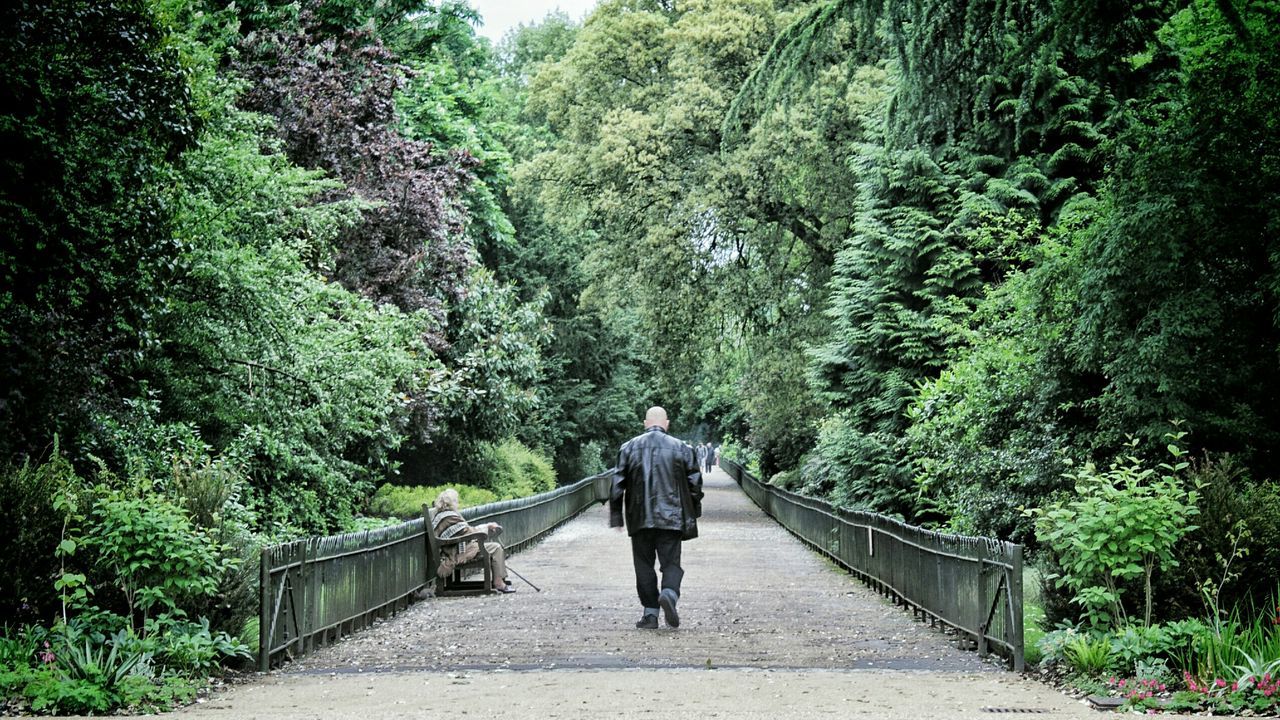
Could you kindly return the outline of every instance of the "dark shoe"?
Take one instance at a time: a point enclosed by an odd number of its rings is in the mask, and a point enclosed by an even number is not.
[[[637,629],[658,629],[658,619],[656,615],[645,614],[635,625]]]
[[[680,622],[676,607],[678,596],[673,589],[665,589],[660,593],[659,603],[664,615],[667,625],[673,628],[679,627]]]

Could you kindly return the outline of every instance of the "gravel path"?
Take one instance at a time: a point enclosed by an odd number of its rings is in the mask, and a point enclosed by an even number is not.
[[[954,639],[919,622],[807,548],[758,510],[725,473],[709,476],[699,539],[684,544],[685,576],[680,603],[681,628],[640,631],[633,626],[640,614],[626,534],[608,529],[606,508],[597,505],[512,560],[512,566],[542,588],[539,594],[523,583],[516,595],[425,599],[398,616],[249,684],[220,694],[182,713],[205,717],[345,717],[373,720],[398,717],[445,717],[450,710],[499,717],[815,717],[835,714],[885,719],[991,717],[992,709],[1032,710],[1042,717],[1088,717],[1092,712],[1046,687],[1021,678],[958,648]]]

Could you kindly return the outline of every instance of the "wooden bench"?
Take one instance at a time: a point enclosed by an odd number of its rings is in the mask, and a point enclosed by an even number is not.
[[[476,531],[450,539],[449,544],[472,541],[477,541],[479,551],[475,557],[454,567],[453,571],[442,577],[439,572],[442,558],[442,541],[436,536],[434,528],[435,511],[429,506],[424,505],[423,510],[426,523],[426,534],[428,545],[428,561],[427,566],[435,577],[435,595],[439,597],[484,594],[492,591],[493,585],[492,568],[488,551],[485,544],[489,536],[483,531]],[[482,571],[483,580],[465,579],[469,573],[477,569]]]

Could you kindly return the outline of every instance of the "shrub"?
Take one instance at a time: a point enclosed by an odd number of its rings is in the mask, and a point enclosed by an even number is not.
[[[801,482],[800,471],[792,469],[774,474],[769,480],[769,484],[784,490],[794,491],[798,488]]]
[[[29,621],[39,617],[47,617],[56,605],[57,597],[48,578],[57,575],[58,561],[52,552],[61,539],[63,517],[54,507],[53,500],[60,487],[74,477],[74,470],[58,450],[55,442],[55,448],[49,460],[43,463],[26,462],[17,466],[0,467],[0,505],[14,520],[0,524],[0,615],[8,620]]]
[[[1179,564],[1177,571],[1164,574],[1158,584],[1158,595],[1164,599],[1162,614],[1167,617],[1184,617],[1198,615],[1204,610],[1205,598],[1201,590],[1205,583],[1211,583],[1212,603],[1225,612],[1234,609],[1245,611],[1266,601],[1266,594],[1280,583],[1280,482],[1254,483],[1230,455],[1196,462],[1191,469],[1189,479],[1200,486],[1200,513],[1196,528],[1175,549],[1174,555]]]
[[[388,483],[381,486],[372,498],[370,505],[370,512],[379,515],[408,519],[421,516],[423,505],[431,505],[442,491],[450,487],[458,491],[461,507],[469,507],[494,502],[499,498],[489,490],[466,485],[436,486],[399,486]]]
[[[219,579],[217,590],[209,596],[189,599],[182,607],[193,617],[207,617],[216,629],[238,630],[249,617],[256,617],[258,610],[258,558],[265,539],[253,531],[258,521],[256,513],[243,504],[249,485],[237,461],[225,455],[216,455],[211,447],[192,440],[169,454],[166,495],[177,505],[185,510],[194,525],[219,544],[221,557],[233,559]]]
[[[96,496],[81,526],[82,543],[108,584],[121,590],[130,617],[146,619],[154,611],[177,612],[180,603],[188,599],[212,595],[217,589],[219,577],[237,561],[223,556],[224,549],[205,532],[195,527],[184,512],[166,498],[145,490],[135,497],[130,489],[119,490],[100,485],[94,489]]]
[[[594,476],[606,470],[616,457],[617,447],[608,447],[600,440],[591,440],[579,446],[570,444],[562,446],[553,463],[557,477],[573,480]]]
[[[1084,609],[1086,620],[1097,628],[1125,623],[1128,614],[1122,598],[1128,580],[1141,580],[1144,591],[1143,625],[1150,625],[1152,612],[1152,576],[1157,568],[1177,565],[1172,550],[1193,527],[1189,520],[1198,513],[1196,491],[1185,490],[1180,474],[1189,464],[1179,460],[1183,453],[1173,444],[1168,446],[1177,464],[1160,466],[1160,472],[1145,467],[1134,454],[1115,461],[1107,471],[1100,473],[1091,462],[1072,473],[1077,495],[1028,512],[1037,517],[1036,527],[1041,539],[1053,549],[1064,571],[1058,582],[1076,592],[1073,601]],[[1128,445],[1136,455],[1137,439]]]
[[[550,460],[513,439],[508,439],[496,445],[489,445],[479,461],[487,470],[486,486],[501,500],[525,497],[554,489],[556,485],[555,474]]]
[[[1208,687],[1219,679],[1240,680],[1256,674],[1260,676],[1270,672],[1273,678],[1280,675],[1271,665],[1280,663],[1280,590],[1278,590],[1268,611],[1256,612],[1246,620],[1234,611],[1226,619],[1210,618],[1210,624],[1196,622],[1191,626],[1187,641],[1182,644],[1182,650],[1174,653],[1179,666],[1200,684]]]

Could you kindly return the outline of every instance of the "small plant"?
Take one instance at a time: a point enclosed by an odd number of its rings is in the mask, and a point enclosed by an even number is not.
[[[28,665],[43,652],[47,653],[50,646],[47,636],[47,631],[37,626],[25,626],[17,631],[11,633],[7,628],[0,636],[0,669],[9,668]]]
[[[1065,645],[1064,652],[1065,658],[1077,674],[1089,677],[1096,677],[1101,675],[1111,667],[1114,659],[1114,655],[1110,638],[1102,634],[1080,634],[1073,638]]]
[[[1125,699],[1125,709],[1132,710],[1146,709],[1160,707],[1156,696],[1167,691],[1167,684],[1157,679],[1147,678],[1121,678],[1111,677],[1107,683],[1111,693]]]
[[[1046,666],[1067,661],[1066,650],[1067,645],[1081,635],[1075,628],[1060,628],[1043,634],[1037,643],[1037,648],[1041,657],[1040,664]]]
[[[1233,612],[1224,619],[1208,625],[1202,624],[1182,650],[1173,653],[1179,664],[1202,684],[1211,679],[1239,677],[1245,674],[1256,676],[1266,672],[1274,662],[1280,662],[1280,626],[1272,624],[1273,618],[1266,616],[1256,616],[1252,622],[1242,621],[1238,612]]]
[[[1200,694],[1204,706],[1216,713],[1234,713],[1247,709],[1259,714],[1270,714],[1280,711],[1280,678],[1268,672],[1260,676],[1249,675],[1237,680],[1230,680],[1223,678],[1215,678],[1209,682],[1200,681],[1188,672],[1183,675],[1189,691]]]
[[[66,679],[91,683],[108,692],[114,689],[127,677],[134,674],[149,678],[151,656],[129,631],[121,630],[112,636],[109,642],[96,645],[91,638],[68,638],[57,661]]]
[[[1167,653],[1171,647],[1171,637],[1168,631],[1157,624],[1149,627],[1129,625],[1112,634],[1112,648],[1118,662],[1128,671],[1133,671],[1137,677],[1147,677],[1138,670],[1138,664]]]
[[[194,526],[185,513],[168,499],[145,489],[137,495],[99,485],[95,490],[97,496],[85,521],[83,545],[96,553],[98,566],[110,576],[122,592],[132,620],[141,617],[143,627],[148,616],[155,611],[174,613],[183,599],[208,596],[216,591],[218,579],[239,560],[225,556],[225,550],[204,531]]]
[[[1166,687],[1172,685],[1175,679],[1175,675],[1164,657],[1148,658],[1140,660],[1135,663],[1135,677],[1147,680],[1152,680]]]
[[[163,639],[159,642],[158,655],[167,669],[192,677],[203,677],[213,673],[226,659],[247,658],[251,655],[248,646],[224,632],[212,632],[207,619],[203,618],[198,622],[177,621],[166,618],[162,620],[163,632],[157,634]]]

